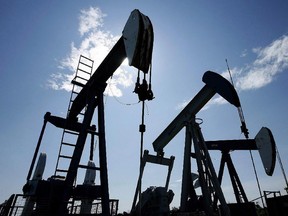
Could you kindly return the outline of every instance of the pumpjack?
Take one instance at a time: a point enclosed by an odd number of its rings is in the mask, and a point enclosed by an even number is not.
[[[234,150],[258,150],[260,154],[267,175],[272,175],[275,167],[275,142],[271,131],[267,128],[263,127],[256,136],[255,139],[233,140],[205,141],[200,125],[203,121],[195,116],[213,96],[217,93],[227,101],[238,109],[241,108],[239,97],[233,85],[217,73],[210,71],[204,73],[202,80],[206,84],[198,93],[167,127],[156,139],[153,143],[153,147],[158,157],[164,156],[164,148],[174,137],[178,132],[184,128],[186,129],[185,135],[184,154],[182,177],[180,208],[180,212],[194,212],[201,211],[207,215],[257,215],[253,204],[249,203],[229,153]],[[221,184],[225,162],[227,164],[237,202],[236,208],[226,202],[224,195],[221,188]],[[208,150],[222,150],[222,157],[218,177],[217,175]],[[241,121],[241,131],[248,132],[245,122]],[[197,171],[192,172],[192,159],[195,159]],[[196,188],[201,187],[201,195],[196,195]],[[194,145],[194,151],[191,149]],[[242,213],[238,214],[240,209]]]
[[[94,200],[100,200],[101,216],[116,215],[112,210],[113,201],[109,196],[109,191],[107,167],[104,111],[103,94],[107,84],[107,81],[121,64],[125,58],[128,58],[129,65],[133,66],[144,73],[144,76],[149,73],[149,69],[151,64],[153,45],[153,27],[149,18],[138,10],[133,10],[123,30],[122,35],[103,61],[94,72],[89,79],[85,78],[87,83],[75,79],[71,82],[82,89],[74,94],[74,98],[70,100],[70,104],[66,118],[55,116],[48,112],[44,117],[44,122],[27,177],[27,182],[23,188],[24,195],[28,201],[22,215],[46,215],[60,216],[76,214],[73,210],[74,200],[86,200],[86,206]],[[47,122],[55,126],[64,130],[64,134],[74,135],[75,143],[69,143],[62,140],[61,147],[70,146],[73,150],[72,155],[68,155],[62,154],[60,149],[55,174],[46,180],[39,178],[31,178],[39,151]],[[99,153],[99,167],[97,167],[91,162],[86,165],[80,164],[81,158],[88,134],[89,135],[98,137]],[[137,92],[141,100],[152,99],[153,95],[150,85],[143,78],[143,84],[137,83]],[[91,180],[90,184],[75,185],[75,180],[79,169],[87,169],[85,180]],[[98,112],[98,126],[92,125],[92,119],[96,109]],[[93,179],[96,171],[100,173],[100,184],[96,186]],[[39,161],[45,161],[37,164],[40,174],[46,161],[42,155]],[[69,165],[65,169],[60,167],[61,159],[67,159]],[[92,66],[88,64],[87,59],[81,63],[92,69]],[[89,212],[83,210],[81,215],[90,215]]]
[[[152,144],[156,155],[151,154],[145,149],[137,186],[131,211],[133,215],[139,215],[139,208],[143,210],[142,215],[149,216],[163,215],[168,215],[169,204],[174,194],[168,188],[172,167],[173,169],[174,156],[167,158],[164,157],[164,149],[175,136],[185,127],[185,133],[184,154],[181,187],[181,196],[179,214],[197,214],[201,211],[203,215],[243,215],[256,216],[256,210],[254,204],[248,201],[245,192],[230,156],[230,151],[241,150],[258,150],[264,166],[266,174],[270,176],[273,174],[275,163],[275,142],[271,130],[263,126],[254,139],[206,141],[201,131],[200,125],[203,121],[195,116],[216,93],[217,93],[239,110],[241,106],[238,95],[233,85],[217,73],[210,71],[204,73],[202,80],[206,84],[156,139]],[[164,188],[148,188],[142,195],[142,200],[138,199],[138,204],[136,205],[137,196],[139,195],[139,187],[144,171],[144,167],[147,162],[168,166],[168,174]],[[221,186],[225,163],[227,165],[237,204],[227,204]],[[221,162],[218,177],[209,154],[210,150],[220,150],[222,154]],[[241,117],[241,132],[248,133],[245,122]],[[196,188],[201,187],[201,194],[196,194]],[[195,159],[195,167],[193,172],[193,163]],[[194,152],[192,148],[194,145]]]
[[[23,190],[26,204],[21,209],[21,215],[57,216],[74,215],[99,215],[108,216],[117,215],[118,200],[110,199],[108,181],[103,94],[108,80],[127,57],[130,65],[138,69],[138,76],[134,92],[137,93],[140,101],[150,100],[154,98],[151,86],[151,63],[154,37],[152,24],[149,18],[137,10],[133,10],[123,30],[122,35],[103,61],[92,75],[93,61],[83,56],[80,57],[77,70],[86,73],[85,78],[77,75],[72,81],[73,87],[67,114],[65,118],[53,115],[49,112],[45,113],[43,126],[38,140]],[[184,157],[183,162],[180,208],[180,215],[192,215],[200,211],[205,215],[239,215],[231,205],[227,203],[221,188],[224,166],[227,164],[236,199],[238,204],[249,204],[240,206],[252,213],[245,212],[241,215],[256,215],[249,203],[229,153],[235,150],[258,150],[260,154],[267,175],[272,175],[275,167],[275,142],[271,131],[267,128],[263,127],[254,139],[234,140],[205,141],[200,127],[201,121],[195,116],[205,105],[217,93],[239,110],[241,110],[240,100],[234,86],[216,72],[208,71],[203,74],[202,81],[206,84],[156,139],[152,144],[156,155],[149,154],[149,150],[141,151],[140,172],[130,215],[135,216],[169,216],[169,205],[173,199],[174,193],[168,188],[175,157],[164,158],[164,149],[180,130],[185,129]],[[47,156],[39,152],[47,123],[63,130],[62,138],[54,175],[45,180],[42,179]],[[165,187],[150,187],[141,194],[141,183],[146,163],[152,163],[169,167]],[[91,152],[87,165],[80,164],[85,144],[88,136],[91,136],[91,144],[97,136],[99,148],[99,167],[93,161],[93,156]],[[0,215],[19,215],[16,206],[17,195],[12,195],[5,204],[0,206]],[[222,157],[218,177],[215,170],[209,154],[210,150],[218,150],[222,151]],[[76,179],[79,169],[86,169],[84,184],[76,184]],[[246,124],[240,114],[241,126],[241,131],[247,134]],[[63,149],[68,146],[73,149],[72,155],[67,155]],[[97,111],[97,126],[91,123],[96,109]],[[100,173],[100,183],[96,185],[95,180],[96,171]],[[65,136],[73,136],[75,143],[65,140]],[[196,172],[192,172],[192,159],[195,159]],[[201,196],[196,194],[196,187],[201,187]],[[140,84],[140,70],[144,75],[143,82]],[[80,201],[81,205],[80,210],[75,205],[75,201]],[[149,74],[150,69],[150,84],[146,80],[146,75]],[[140,127],[140,132],[146,131],[143,123]],[[89,73],[79,67],[81,65],[89,69]],[[62,167],[60,162],[66,160],[66,167]],[[98,201],[97,206],[93,206],[94,200]],[[35,168],[35,163],[39,154],[39,158]]]

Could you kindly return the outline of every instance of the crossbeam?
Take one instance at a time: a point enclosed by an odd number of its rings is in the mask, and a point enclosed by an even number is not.
[[[225,151],[244,150],[258,150],[256,143],[254,139],[246,139],[244,140],[225,140],[209,141],[205,141],[208,150],[216,150]]]

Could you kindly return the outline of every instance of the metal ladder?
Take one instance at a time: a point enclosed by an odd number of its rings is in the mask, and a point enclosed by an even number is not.
[[[56,178],[65,179],[65,177],[68,172],[69,165],[75,148],[79,132],[70,130],[66,126],[63,130],[57,161],[54,176]],[[81,90],[85,85],[90,78],[92,74],[93,67],[94,61],[82,55],[80,56],[74,79],[71,81],[72,85],[72,89],[70,98],[68,108],[66,120],[68,116],[73,102]],[[80,114],[83,118],[85,114],[85,107]],[[78,119],[78,122],[80,122],[84,119]]]

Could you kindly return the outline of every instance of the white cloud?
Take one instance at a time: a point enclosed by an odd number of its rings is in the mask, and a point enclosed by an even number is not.
[[[78,29],[82,37],[85,33],[87,33],[91,31],[91,30],[98,29],[98,27],[102,27],[103,25],[103,19],[106,15],[107,14],[103,14],[101,10],[99,8],[95,8],[91,7],[87,10],[81,10],[81,14],[79,18],[80,22],[79,25],[79,29]]]
[[[184,100],[176,106],[176,110],[182,110],[183,108],[187,106],[190,101],[191,100],[187,101],[189,100]]]
[[[206,110],[207,109],[211,106],[214,105],[218,105],[227,104],[228,102],[222,97],[218,95],[219,96],[217,96],[213,98],[209,101],[208,102],[202,109],[202,110]],[[193,98],[189,99],[191,100],[184,100],[176,106],[176,110],[180,110],[184,109]]]
[[[261,88],[265,86],[274,81],[277,75],[282,72],[288,69],[288,35],[284,35],[271,43],[265,47],[261,48],[262,47],[253,48],[251,51],[257,55],[255,60],[251,63],[240,68],[233,68],[231,71],[234,82],[238,91],[249,90]],[[227,71],[220,74],[229,80],[229,75]]]
[[[132,85],[133,84],[132,79],[132,74],[129,73],[121,68],[119,68],[113,75],[113,76],[108,82],[108,88],[106,88],[106,94],[110,96],[122,97],[122,93],[121,90],[116,86],[120,85],[124,87],[128,87]]]
[[[236,67],[230,70],[234,81],[235,86],[238,92],[242,91],[246,91],[254,89],[258,89],[263,87],[274,81],[278,74],[288,69],[288,35],[284,35],[279,38],[263,48],[259,47],[251,49],[257,55],[255,60],[250,64],[244,66],[240,68]],[[211,100],[204,108],[205,109],[209,108],[212,105],[219,105],[227,103],[222,97],[218,97]],[[177,104],[177,109],[181,109],[185,107],[190,101],[185,101]],[[228,80],[230,80],[230,76],[227,70],[220,74]],[[245,50],[245,55],[247,54]]]
[[[262,48],[254,48],[253,50],[257,55],[256,60],[250,65],[249,65],[241,71],[240,75],[237,79],[236,83],[236,87],[240,90],[246,90],[257,89],[265,86],[272,82],[278,74],[282,72],[288,68],[288,35],[285,35],[274,41],[266,47]]]
[[[59,70],[65,70],[65,72],[60,72],[52,74],[48,82],[48,86],[53,89],[58,90],[65,90],[70,91],[72,87],[71,84],[71,80],[74,78],[80,55],[82,55],[91,59],[94,60],[94,67],[93,72],[97,68],[120,37],[119,35],[117,36],[112,35],[110,32],[102,30],[103,25],[104,21],[103,20],[106,15],[98,8],[91,7],[86,10],[81,10],[81,13],[79,17],[79,30],[82,40],[78,47],[73,41],[71,44],[71,49],[69,54],[65,58],[60,61]],[[122,96],[121,87],[127,87],[132,85],[132,75],[126,72],[123,67],[119,67],[113,76],[113,79],[109,80],[108,84],[108,88],[106,88],[105,94],[118,97]]]
[[[248,50],[246,49],[244,50],[243,50],[240,56],[241,57],[246,57],[248,52]]]
[[[53,89],[56,90],[63,90],[70,91],[72,90],[72,86],[70,81],[74,78],[74,75],[65,74],[59,73],[55,74],[53,74],[50,76],[50,80],[48,80],[48,86]]]
[[[215,104],[218,105],[227,104],[228,103],[223,97],[219,96],[216,97],[209,101],[207,105],[211,105]]]

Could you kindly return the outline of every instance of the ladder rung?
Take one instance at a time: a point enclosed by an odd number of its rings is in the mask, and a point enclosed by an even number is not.
[[[83,65],[84,65],[90,68],[91,68],[93,67],[85,63],[81,62],[79,63]],[[78,67],[78,69],[79,69],[79,68]]]
[[[56,169],[56,172],[68,173],[68,170],[60,169]],[[57,177],[58,177],[58,176],[57,175]]]
[[[72,80],[78,79],[76,78],[83,80],[87,82],[89,79],[84,78],[79,76],[74,76],[76,77]],[[83,69],[77,69],[84,72],[90,75],[89,73],[82,70]],[[76,80],[76,82],[77,82],[77,81]]]
[[[60,155],[59,156],[59,157],[68,159],[72,159],[72,156]]]
[[[71,83],[78,86],[82,87],[86,86],[85,85],[81,83],[74,80],[72,80]]]
[[[77,70],[82,72],[90,76],[91,74],[91,72],[88,72],[83,69],[79,68]],[[79,76],[76,77],[82,79],[84,79],[82,80],[88,81],[88,80]]]
[[[62,141],[62,145],[70,146],[75,147],[77,145],[74,144],[63,142]]]
[[[77,94],[78,96],[79,92],[73,91],[72,91],[73,94]]]
[[[80,54],[80,58],[84,58],[92,62],[94,62],[94,61],[85,56],[81,55]]]
[[[79,133],[74,131],[72,131],[65,129],[65,133],[68,133],[74,135],[79,135]]]
[[[79,168],[87,169],[96,170],[100,170],[100,168],[98,167],[93,167],[85,165],[78,165]]]
[[[65,179],[67,177],[58,175],[54,175],[52,176],[51,177],[51,178],[56,179]],[[60,170],[59,172],[61,172]],[[56,170],[56,172],[57,172],[57,171]]]
[[[74,101],[74,99],[71,99],[70,102],[73,103]],[[69,110],[67,111],[70,111],[70,107]]]

